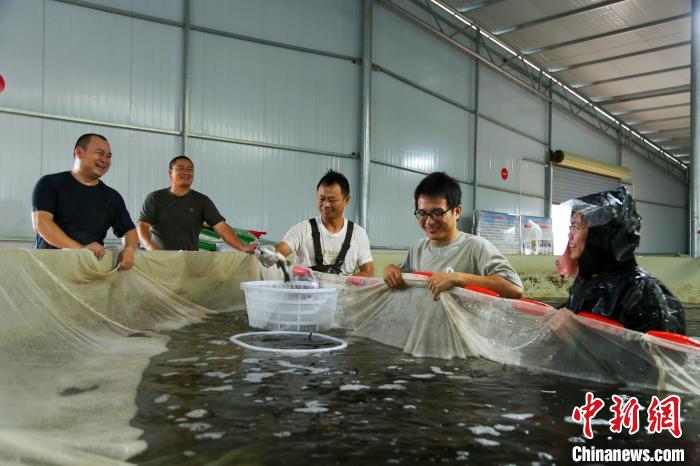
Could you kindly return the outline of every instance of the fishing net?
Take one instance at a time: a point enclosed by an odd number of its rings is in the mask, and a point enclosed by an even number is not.
[[[141,431],[128,424],[136,412],[135,395],[141,376],[151,357],[166,350],[167,337],[156,333],[199,321],[215,310],[228,311],[245,308],[240,282],[264,277],[255,257],[239,253],[213,254],[190,252],[161,252],[137,255],[136,267],[127,273],[114,270],[109,256],[98,262],[89,251],[52,251],[0,250],[0,306],[3,318],[0,327],[0,464],[115,464],[142,451],[147,446],[139,438]]]
[[[571,314],[562,330],[554,331],[548,323],[557,311],[540,303],[498,298],[473,291],[455,288],[434,300],[427,289],[425,278],[406,274],[407,287],[402,290],[389,290],[380,279],[345,278],[317,273],[313,273],[322,286],[343,288],[338,298],[337,324],[357,334],[400,349],[415,356],[445,358],[482,357],[496,362],[564,376],[629,387],[700,394],[700,345],[675,342]]]
[[[153,356],[166,350],[167,337],[160,333],[200,321],[213,312],[242,312],[245,304],[240,285],[243,281],[280,278],[275,269],[263,269],[254,256],[239,253],[151,252],[137,254],[135,268],[125,272],[114,271],[114,257],[97,261],[89,251],[52,251],[0,250],[0,306],[3,318],[0,328],[0,464],[120,464],[146,448],[139,429],[129,425],[137,410],[135,400],[142,373]],[[700,394],[700,350],[577,317],[564,337],[549,329],[545,321],[552,310],[536,304],[500,299],[456,288],[434,300],[420,277],[407,275],[408,288],[396,291],[388,289],[380,279],[363,279],[314,273],[321,286],[339,288],[336,324],[351,332],[403,350],[413,355],[443,358],[481,357],[501,363],[579,378],[634,387]]]

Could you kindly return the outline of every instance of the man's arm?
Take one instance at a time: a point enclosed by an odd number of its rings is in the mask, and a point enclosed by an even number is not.
[[[255,246],[251,244],[252,245],[246,245],[242,243],[236,234],[232,227],[231,227],[224,221],[222,221],[213,226],[214,231],[221,236],[222,239],[230,246],[241,251],[248,253],[253,253],[255,250]]]
[[[104,247],[97,242],[93,242],[86,245],[83,245],[72,239],[54,222],[54,215],[46,211],[37,210],[32,213],[32,222],[34,231],[42,237],[48,243],[57,248],[80,249],[84,248],[92,251],[99,260],[105,255]]]
[[[373,262],[371,261],[364,264],[359,268],[359,272],[355,274],[354,275],[354,276],[363,277],[374,277],[374,269]]]
[[[291,248],[286,242],[282,241],[275,246],[275,250],[283,255],[283,256],[287,257],[292,254],[292,250]]]
[[[445,272],[436,272],[428,280],[428,287],[435,298],[443,291],[449,290],[453,287],[462,287],[466,285],[471,285],[487,289],[496,292],[504,298],[517,299],[521,298],[523,294],[523,289],[501,276],[496,274],[494,275],[484,276],[458,272],[449,273]]]
[[[128,270],[132,268],[134,264],[134,258],[135,252],[138,246],[138,238],[136,229],[131,229],[125,233],[122,239],[123,248],[119,255],[118,264],[118,270]]]
[[[147,250],[160,250],[160,247],[153,240],[152,235],[150,230],[151,226],[148,222],[142,221],[137,221],[137,231],[138,237],[143,247]]]

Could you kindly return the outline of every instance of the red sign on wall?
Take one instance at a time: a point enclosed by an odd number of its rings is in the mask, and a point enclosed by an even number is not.
[[[501,177],[504,181],[508,179],[509,173],[507,168],[505,167],[503,167],[501,171]]]

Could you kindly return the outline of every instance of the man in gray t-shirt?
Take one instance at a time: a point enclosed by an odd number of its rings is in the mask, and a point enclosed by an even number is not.
[[[244,245],[238,238],[234,230],[229,226],[212,201],[205,195],[190,188],[194,179],[194,165],[188,157],[179,156],[170,161],[168,174],[171,180],[171,187],[152,192],[146,198],[140,214],[137,229],[140,242],[147,250],[197,250],[199,234],[204,221],[228,244],[234,248],[251,254],[255,248],[251,245]]]
[[[400,288],[405,285],[401,273],[421,271],[434,273],[428,280],[428,287],[435,298],[442,292],[457,286],[473,285],[494,291],[507,298],[520,298],[523,292],[522,283],[517,273],[503,255],[486,239],[459,231],[457,227],[457,221],[461,212],[461,190],[456,180],[441,172],[436,172],[429,175],[419,183],[414,193],[415,205],[416,209],[414,213],[427,237],[418,241],[409,251],[407,258],[401,267],[391,264],[384,269],[384,280],[390,288]]]

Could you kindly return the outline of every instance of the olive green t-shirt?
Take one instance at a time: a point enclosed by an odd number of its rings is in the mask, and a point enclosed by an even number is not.
[[[448,271],[466,273],[485,276],[494,275],[499,275],[518,286],[523,286],[519,276],[508,261],[498,250],[494,245],[484,238],[459,231],[457,236],[447,244],[440,246],[435,246],[431,244],[429,239],[425,238],[418,241],[409,251],[408,255],[401,268],[401,272],[408,273],[417,271],[434,272],[444,272]]]
[[[185,195],[179,197],[173,194],[169,189],[165,188],[151,193],[146,197],[138,221],[143,221],[150,224],[154,241],[164,250],[198,250],[198,240],[203,221],[212,226],[226,220],[219,212],[213,202],[205,195],[196,191],[192,190]]]

